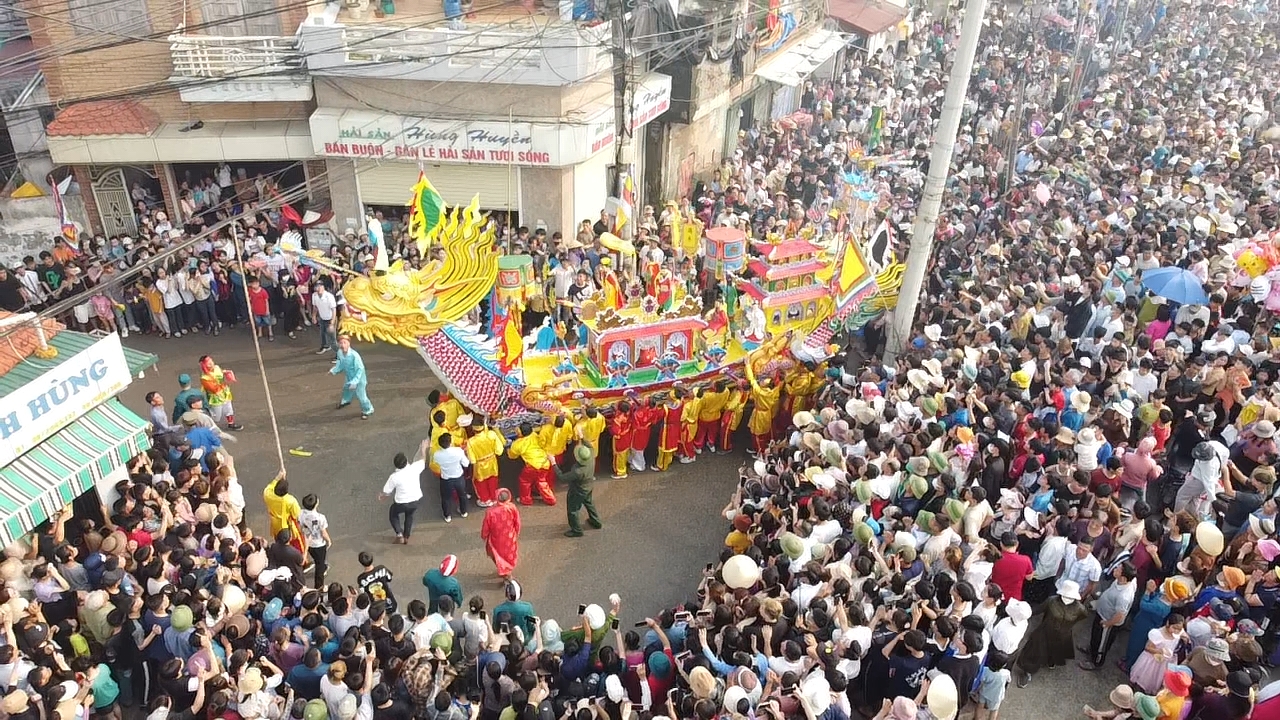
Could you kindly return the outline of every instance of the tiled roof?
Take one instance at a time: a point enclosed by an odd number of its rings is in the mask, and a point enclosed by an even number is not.
[[[884,0],[829,0],[828,12],[829,16],[867,35],[875,35],[893,26],[905,18],[909,12],[905,8]]]
[[[148,135],[160,126],[161,120],[158,114],[135,100],[107,100],[79,103],[63,109],[47,127],[46,134],[52,136]]]
[[[27,358],[31,356],[40,345],[39,338],[32,324],[28,323],[16,329],[11,330],[5,329],[6,334],[0,344],[0,376],[6,375],[15,367]],[[51,341],[58,333],[65,330],[65,326],[53,319],[42,319],[46,341]],[[0,319],[12,316],[13,313],[0,311]]]

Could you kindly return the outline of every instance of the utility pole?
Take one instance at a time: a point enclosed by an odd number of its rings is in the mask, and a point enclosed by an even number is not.
[[[634,149],[632,125],[632,108],[635,89],[633,80],[636,76],[634,55],[625,25],[625,3],[620,0],[610,3],[614,16],[611,21],[614,84],[615,88],[615,170],[616,180],[613,192],[619,200],[626,200],[626,185],[634,167]],[[630,219],[620,230],[622,240],[634,239],[635,225],[639,220],[638,195],[633,193]],[[636,272],[634,255],[624,255],[619,258],[621,262],[620,269],[625,265],[630,272]],[[637,187],[632,177],[632,186]]]
[[[1012,126],[1012,133],[1007,150],[1005,175],[1001,190],[1007,192],[1012,184],[1015,171],[1016,158],[1020,144],[1022,130],[1025,124],[1024,119],[1025,105],[1030,68],[1030,57],[1028,56],[1021,65],[1019,73],[1019,93],[1015,108]]]
[[[929,170],[915,222],[907,259],[907,266],[890,326],[883,360],[885,365],[892,365],[898,354],[905,350],[909,341],[927,270],[932,254],[937,222],[949,172],[986,7],[986,0],[967,0],[959,44],[946,90],[942,112],[931,149]]]
[[[1075,41],[1071,60],[1067,102],[1062,109],[1060,125],[1058,129],[1059,133],[1068,127],[1073,119],[1074,114],[1084,82],[1084,65],[1085,61],[1082,57],[1085,39],[1084,32],[1091,3],[1080,0],[1077,9],[1077,18],[1074,37]]]

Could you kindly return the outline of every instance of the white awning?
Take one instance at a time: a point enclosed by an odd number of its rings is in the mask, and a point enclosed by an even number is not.
[[[59,164],[91,164],[102,165],[122,163],[256,161],[298,160],[314,158],[309,126],[306,120],[204,122],[199,129],[190,129],[186,123],[165,123],[149,135],[111,136],[53,136],[48,138],[48,147],[55,162]]]
[[[793,87],[798,86],[816,69],[839,52],[847,44],[844,36],[839,33],[827,30],[818,29],[785,50],[776,54],[757,67],[754,75],[779,84]]]

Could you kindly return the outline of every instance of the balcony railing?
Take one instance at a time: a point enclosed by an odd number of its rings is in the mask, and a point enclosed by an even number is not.
[[[502,83],[519,85],[562,86],[582,81],[611,68],[608,25],[584,26],[551,20],[548,26],[512,29],[510,23],[487,26],[470,22],[465,29],[398,27],[390,22],[348,25],[307,22],[301,27],[300,40],[308,68],[313,74],[444,82]]]
[[[228,37],[175,34],[169,36],[174,75],[184,77],[237,79],[265,75],[277,75],[295,70],[300,74],[304,72],[304,62],[295,37],[266,36],[244,36]]]

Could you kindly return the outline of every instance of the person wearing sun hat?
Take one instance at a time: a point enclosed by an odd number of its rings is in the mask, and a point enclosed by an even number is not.
[[[1248,717],[1257,720],[1275,720],[1280,714],[1280,694],[1271,693],[1270,699],[1258,701],[1255,707],[1255,695],[1261,696],[1255,690],[1256,680],[1251,670],[1236,670],[1227,675],[1225,683],[1225,692],[1215,691],[1193,692],[1190,701],[1189,718],[1221,720],[1243,720]]]
[[[1112,689],[1107,698],[1115,709],[1110,711],[1098,711],[1088,705],[1084,705],[1083,712],[1090,720],[1119,720],[1131,717],[1134,709],[1135,693],[1132,687],[1126,684],[1121,684]]]
[[[1033,675],[1042,668],[1062,665],[1075,657],[1075,646],[1073,635],[1075,625],[1088,617],[1089,612],[1081,601],[1080,588],[1075,581],[1065,580],[1058,585],[1057,594],[1044,605],[1043,620],[1029,635],[1016,663],[1018,688],[1024,688],[1029,684]]]
[[[1169,718],[1180,718],[1183,708],[1187,702],[1190,693],[1192,682],[1192,673],[1183,666],[1171,666],[1164,676],[1163,687],[1155,696],[1161,711],[1161,716]]]
[[[1142,693],[1135,693],[1133,701],[1133,717],[1137,720],[1157,720],[1162,717],[1161,707],[1157,699],[1153,696]]]
[[[579,537],[583,535],[578,511],[585,509],[587,514],[587,522],[590,527],[598,529],[604,527],[592,497],[592,486],[594,479],[595,454],[591,446],[584,442],[578,442],[572,450],[576,466],[566,472],[553,463],[552,468],[557,479],[568,483],[567,516],[569,528],[564,534],[568,537]]]
[[[1186,665],[1192,672],[1193,680],[1203,687],[1214,687],[1224,684],[1228,673],[1226,663],[1231,660],[1230,646],[1224,637],[1213,637],[1203,646],[1195,648],[1187,660]]]
[[[1242,569],[1232,566],[1225,566],[1217,575],[1215,584],[1209,586],[1203,589],[1190,604],[1190,611],[1198,611],[1215,599],[1224,599],[1238,596],[1238,590],[1246,584],[1248,578]]]

